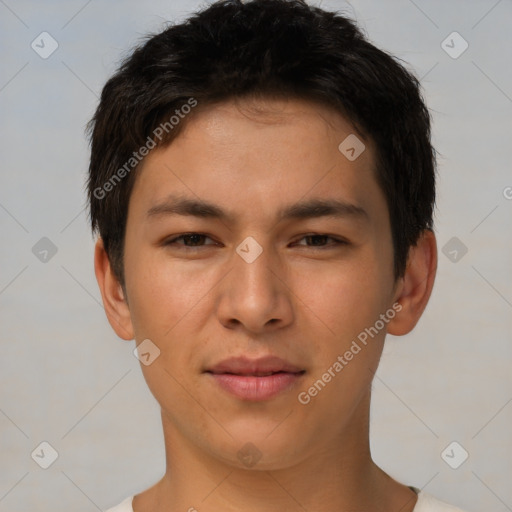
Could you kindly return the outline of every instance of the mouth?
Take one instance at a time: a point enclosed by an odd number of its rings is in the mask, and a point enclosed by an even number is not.
[[[262,358],[252,360],[244,357],[228,359],[205,371],[222,390],[239,399],[249,401],[260,401],[269,400],[297,385],[306,371],[280,358],[267,356]]]
[[[206,373],[211,373],[214,375],[236,375],[246,377],[265,377],[273,375],[280,373],[302,373],[300,372],[287,372],[278,371],[274,372],[267,372],[245,373],[223,372],[208,372]]]

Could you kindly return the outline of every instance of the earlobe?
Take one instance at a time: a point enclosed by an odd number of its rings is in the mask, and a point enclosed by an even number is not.
[[[125,340],[132,340],[134,337],[133,327],[129,308],[121,285],[113,273],[108,256],[104,248],[102,239],[98,238],[95,248],[94,264],[96,277],[100,290],[106,315],[110,324],[118,336]]]
[[[389,334],[398,336],[407,334],[413,329],[419,320],[428,302],[433,288],[437,267],[437,247],[435,234],[429,229],[423,231],[416,245],[410,248],[405,274],[397,288],[395,300],[401,307],[400,312],[389,322],[387,330]]]

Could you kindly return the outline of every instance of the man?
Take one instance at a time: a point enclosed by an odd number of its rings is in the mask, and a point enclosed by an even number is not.
[[[108,320],[121,339],[135,339],[145,380],[161,408],[167,464],[165,476],[152,487],[125,500],[110,512],[239,511],[340,511],[357,510],[395,512],[458,511],[415,488],[395,481],[372,461],[369,445],[369,412],[372,379],[379,363],[386,333],[403,336],[414,328],[429,300],[436,272],[437,254],[432,218],[435,195],[435,152],[430,143],[430,119],[416,79],[390,56],[368,43],[351,20],[295,0],[222,1],[153,37],[135,51],[107,83],[91,125],[91,160],[88,187],[92,228],[99,233],[95,255],[95,269]]]

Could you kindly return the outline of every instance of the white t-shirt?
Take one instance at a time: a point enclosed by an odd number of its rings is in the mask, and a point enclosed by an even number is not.
[[[416,488],[411,487],[418,495],[418,499],[413,512],[463,512],[461,509],[438,500],[432,496],[423,492]],[[132,502],[133,500],[133,496],[127,498],[118,505],[105,511],[107,512],[133,512]]]

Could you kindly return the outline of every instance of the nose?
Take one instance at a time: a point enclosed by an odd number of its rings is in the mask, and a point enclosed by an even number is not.
[[[219,286],[219,297],[217,312],[220,322],[229,329],[240,328],[253,333],[261,333],[278,329],[289,325],[293,320],[293,308],[291,287],[285,266],[279,260],[279,255],[267,247],[256,244],[259,249],[255,254],[255,246],[250,244],[238,246],[238,252],[233,255],[231,270]]]

